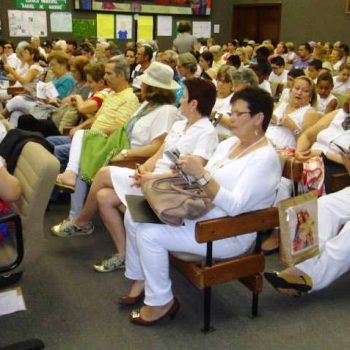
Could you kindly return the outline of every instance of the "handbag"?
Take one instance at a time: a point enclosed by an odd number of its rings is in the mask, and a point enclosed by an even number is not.
[[[279,258],[282,263],[288,266],[292,266],[313,256],[318,255],[319,251],[318,228],[317,205],[317,191],[312,191],[307,193],[281,201],[278,205],[280,228],[280,241]]]
[[[184,219],[196,219],[207,213],[213,208],[213,204],[202,188],[197,184],[188,184],[182,177],[174,176],[158,179],[153,179],[146,182],[142,185],[142,191],[146,199],[153,210],[160,220],[164,223],[173,226],[179,226],[183,224]]]

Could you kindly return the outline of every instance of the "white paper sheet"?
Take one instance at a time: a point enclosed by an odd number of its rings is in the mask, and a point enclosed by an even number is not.
[[[50,14],[50,18],[51,32],[72,32],[72,14],[69,12],[53,12]]]
[[[200,37],[206,38],[210,38],[211,36],[211,22],[209,21],[193,21],[192,26],[193,35],[197,38],[202,38]]]
[[[172,36],[172,32],[173,20],[172,16],[157,16],[157,35],[160,36]]]
[[[26,310],[26,308],[21,288],[15,288],[17,289],[12,289],[7,291],[1,292],[0,293],[0,316],[20,311]]]
[[[47,37],[47,20],[46,11],[32,11],[12,10],[8,10],[9,32],[11,37],[25,37],[36,36]]]
[[[39,81],[37,84],[36,92],[36,96],[41,99],[47,99],[45,98],[54,99],[60,95],[52,82],[48,82],[46,83]]]

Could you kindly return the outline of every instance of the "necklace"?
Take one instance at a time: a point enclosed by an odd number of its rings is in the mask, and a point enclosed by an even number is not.
[[[229,159],[233,160],[238,158],[240,157],[251,149],[262,141],[265,137],[266,136],[263,136],[256,141],[250,145],[246,148],[244,149],[235,156],[231,158],[230,156]],[[239,145],[238,144],[235,148],[235,149],[238,148]],[[232,151],[231,152],[232,154]]]
[[[239,154],[232,158],[228,157],[226,157],[223,159],[218,160],[210,167],[210,171],[211,175],[214,175],[214,173],[227,164],[232,162],[236,160],[248,151],[258,144],[264,139],[265,139],[265,136],[260,137],[257,141],[250,145],[239,153]],[[229,153],[232,153],[232,149],[231,147],[231,152]]]

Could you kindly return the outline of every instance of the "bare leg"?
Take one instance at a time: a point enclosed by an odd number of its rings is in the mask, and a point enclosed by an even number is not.
[[[82,210],[79,216],[75,220],[75,225],[79,227],[84,227],[88,225],[92,220],[94,216],[98,209],[97,204],[97,199],[96,195],[101,189],[108,188],[113,188],[112,182],[111,180],[109,167],[102,167],[98,172],[90,188],[86,201]]]
[[[136,297],[141,294],[144,290],[144,281],[142,280],[138,280],[140,281],[135,280],[131,286],[129,291],[128,294],[129,297]]]
[[[114,243],[116,250],[120,256],[125,256],[125,230],[124,225],[123,218],[117,207],[122,203],[113,188],[103,188],[97,192],[96,197],[100,216],[110,235]]]

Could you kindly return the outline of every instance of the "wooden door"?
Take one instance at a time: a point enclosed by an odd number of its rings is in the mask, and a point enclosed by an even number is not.
[[[241,40],[246,39],[252,39],[259,43],[267,39],[271,40],[273,44],[277,44],[279,42],[281,17],[281,4],[253,4],[251,5],[234,5],[233,11],[232,38]]]

